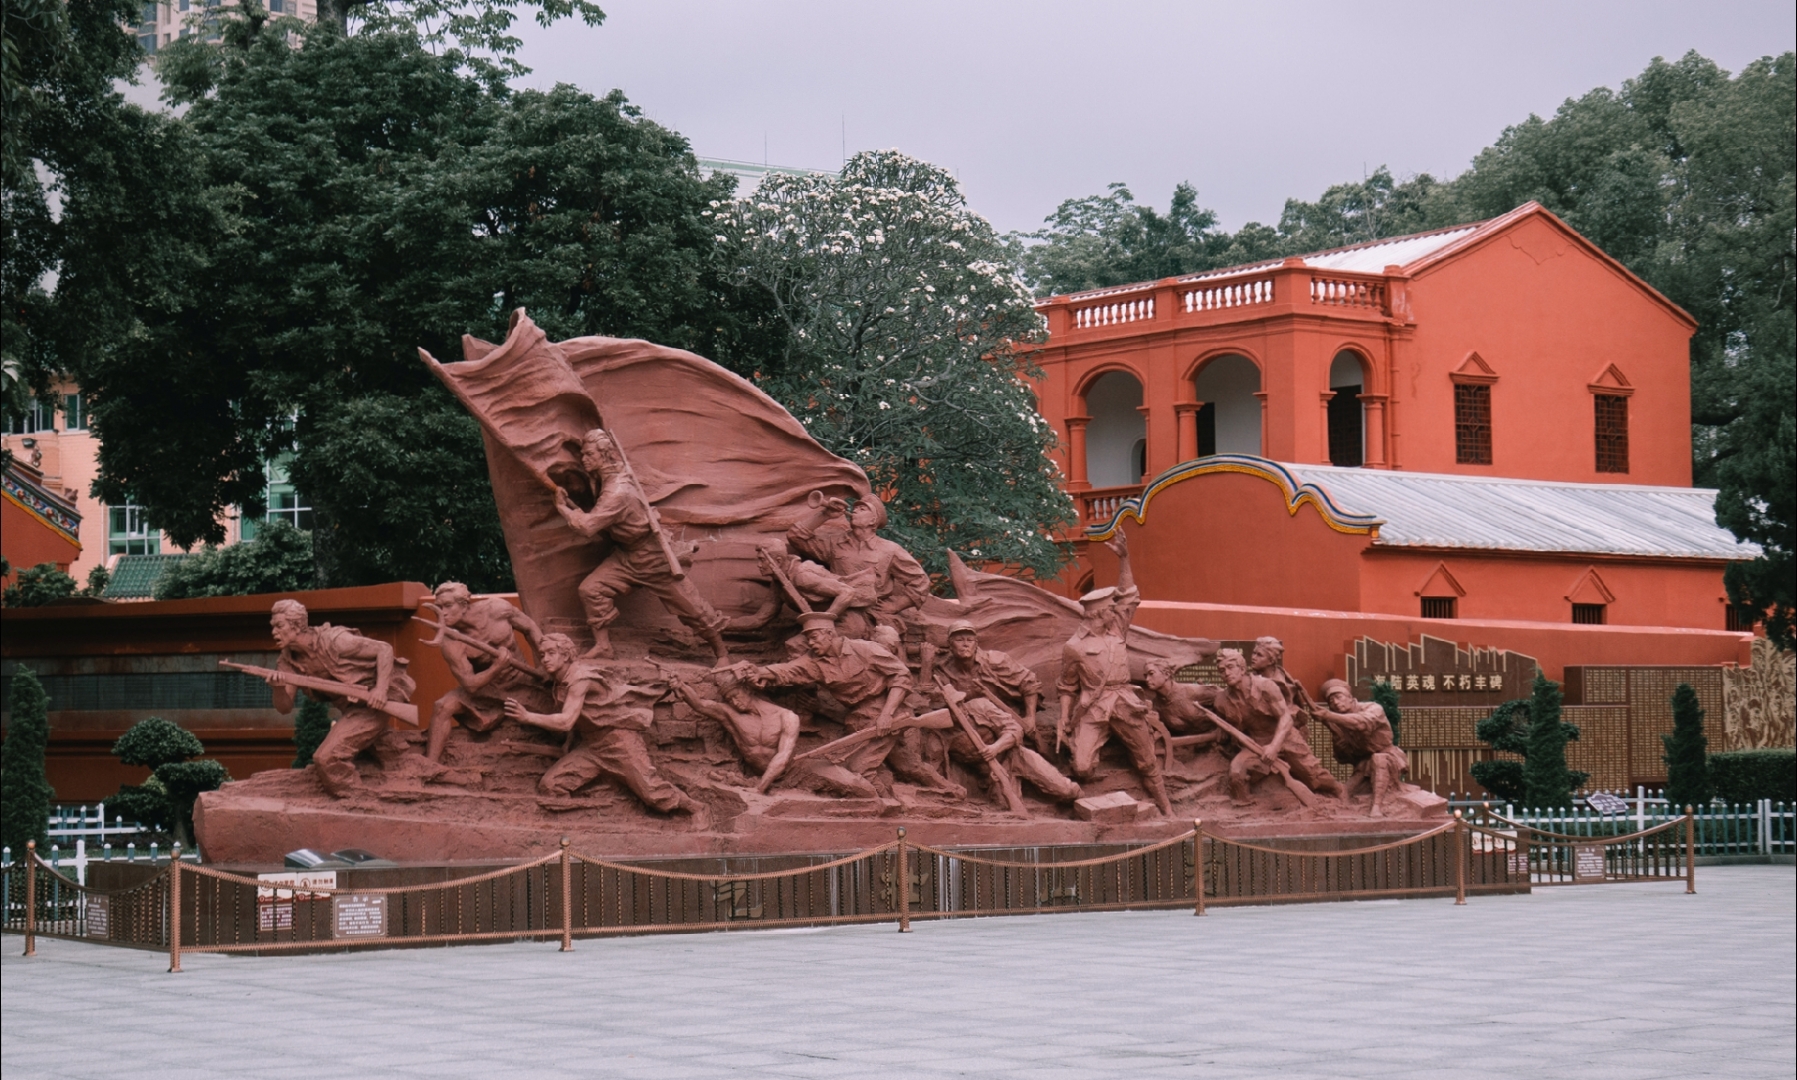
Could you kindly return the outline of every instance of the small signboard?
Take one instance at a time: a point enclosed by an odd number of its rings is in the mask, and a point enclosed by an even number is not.
[[[338,894],[333,897],[333,916],[334,936],[338,938],[373,938],[386,936],[385,904],[386,894]]]
[[[1575,883],[1589,883],[1602,882],[1605,878],[1605,859],[1603,845],[1592,844],[1574,846],[1573,877]]]
[[[1507,867],[1508,875],[1515,877],[1527,877],[1530,873],[1528,852],[1514,849],[1507,854]]]
[[[84,918],[84,936],[90,939],[105,940],[109,938],[109,897],[105,895],[95,895],[91,894],[87,897]]]
[[[308,901],[323,899],[330,894],[306,891],[310,889],[334,889],[337,885],[336,870],[258,874],[258,880],[267,884],[257,886],[258,931],[292,930],[293,926],[295,900]]]
[[[1591,808],[1599,813],[1609,815],[1626,813],[1629,809],[1629,802],[1613,794],[1603,792],[1599,792],[1586,797],[1585,801]]]

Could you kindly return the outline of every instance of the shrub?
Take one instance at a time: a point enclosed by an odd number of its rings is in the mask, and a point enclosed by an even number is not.
[[[1374,682],[1371,689],[1371,699],[1382,707],[1391,725],[1393,741],[1397,743],[1399,739],[1401,716],[1399,691],[1389,682]]]
[[[155,769],[163,765],[187,760],[205,752],[200,740],[189,731],[159,717],[151,717],[137,723],[115,742],[112,753],[124,764]]]
[[[1703,733],[1704,712],[1692,687],[1682,682],[1677,686],[1671,699],[1674,727],[1673,733],[1661,736],[1665,750],[1663,759],[1667,767],[1668,779],[1664,795],[1674,807],[1706,805],[1711,800],[1711,788],[1706,761],[1707,741]]]
[[[1709,756],[1709,776],[1715,795],[1731,804],[1756,803],[1762,799],[1788,803],[1797,802],[1797,749],[1784,748],[1780,749],[1762,749],[1717,753]]]
[[[1590,774],[1566,768],[1564,750],[1566,741],[1579,739],[1579,727],[1562,722],[1560,687],[1538,672],[1530,698],[1504,702],[1476,725],[1475,736],[1499,752],[1515,755],[1523,760],[1491,760],[1472,763],[1471,776],[1495,798],[1527,807],[1571,806],[1571,792],[1585,784]]]
[[[192,845],[192,809],[199,793],[217,789],[231,778],[220,762],[188,760],[205,753],[202,743],[193,733],[159,717],[150,717],[136,724],[115,742],[113,752],[123,764],[151,768],[152,774],[142,786],[126,785],[104,802],[107,813],[129,817],[149,827],[172,830],[177,841]]]
[[[47,695],[32,669],[20,666],[13,677],[10,707],[11,719],[0,753],[0,840],[18,856],[22,856],[26,842],[36,840],[41,848],[45,844],[50,803],[54,793],[45,774],[45,755],[48,734]]]
[[[301,692],[294,732],[296,755],[292,767],[296,769],[304,768],[311,763],[313,755],[330,731],[331,723],[328,704]]]
[[[246,595],[303,590],[311,587],[315,576],[311,535],[278,520],[270,520],[253,541],[222,548],[208,547],[169,567],[155,582],[155,598],[161,600],[213,596]]]
[[[76,583],[74,578],[51,563],[47,562],[19,571],[14,585],[6,587],[0,598],[6,607],[16,608],[44,606],[68,599],[76,594]]]

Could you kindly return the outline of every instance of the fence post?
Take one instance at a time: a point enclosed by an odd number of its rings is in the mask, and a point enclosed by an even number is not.
[[[909,878],[906,835],[906,827],[900,826],[897,830],[897,871],[895,889],[899,915],[899,932],[905,933],[911,932],[909,906]]]
[[[1685,808],[1686,874],[1686,893],[1691,894],[1695,892],[1695,833],[1693,807],[1688,804]]]
[[[180,845],[177,841],[172,848],[172,857],[169,868],[170,875],[169,898],[169,941],[170,973],[181,973],[181,881],[182,865],[180,861]]]
[[[23,956],[35,956],[36,916],[35,866],[37,857],[35,840],[27,840],[25,854],[25,947]]]
[[[571,909],[571,882],[570,878],[571,864],[568,837],[564,836],[560,839],[560,857],[561,921],[562,935],[560,951],[565,952],[572,950],[571,933],[572,924]]]
[[[1770,808],[1771,800],[1763,797],[1758,804],[1757,824],[1759,843],[1758,847],[1761,854],[1768,856],[1771,852],[1771,812]]]
[[[1201,819],[1193,819],[1195,901],[1194,916],[1205,916],[1205,869],[1203,845],[1204,836]]]
[[[1454,815],[1455,819],[1455,826],[1452,834],[1454,838],[1456,894],[1455,903],[1458,907],[1466,903],[1466,850],[1469,840],[1466,824],[1461,811],[1456,810]]]

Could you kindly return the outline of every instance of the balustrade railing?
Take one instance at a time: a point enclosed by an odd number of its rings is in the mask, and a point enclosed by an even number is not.
[[[1259,276],[1243,280],[1232,280],[1212,282],[1199,282],[1181,287],[1180,294],[1182,311],[1191,313],[1273,303],[1275,299],[1275,285],[1273,276]]]
[[[1150,320],[1155,317],[1155,298],[1152,292],[1145,291],[1132,295],[1112,295],[1076,300],[1072,309],[1073,324],[1076,328],[1085,329]]]
[[[1081,525],[1087,525],[1104,523],[1111,520],[1127,501],[1141,495],[1144,486],[1138,484],[1094,489],[1078,494],[1081,510]]]
[[[1381,281],[1312,276],[1309,284],[1310,298],[1312,305],[1367,309],[1383,312],[1386,307],[1386,287]]]

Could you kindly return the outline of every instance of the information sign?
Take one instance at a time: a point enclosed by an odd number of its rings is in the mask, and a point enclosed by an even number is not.
[[[1613,794],[1602,792],[1598,792],[1587,797],[1585,801],[1593,810],[1606,815],[1626,813],[1629,809],[1629,802]]]
[[[306,891],[310,889],[334,889],[337,885],[336,870],[270,873],[258,874],[258,880],[267,884],[257,886],[258,931],[292,930],[293,926],[294,904],[296,900],[305,901],[324,899],[328,894]]]
[[[365,938],[386,936],[385,904],[386,894],[338,894],[333,897],[333,923],[336,938]]]

